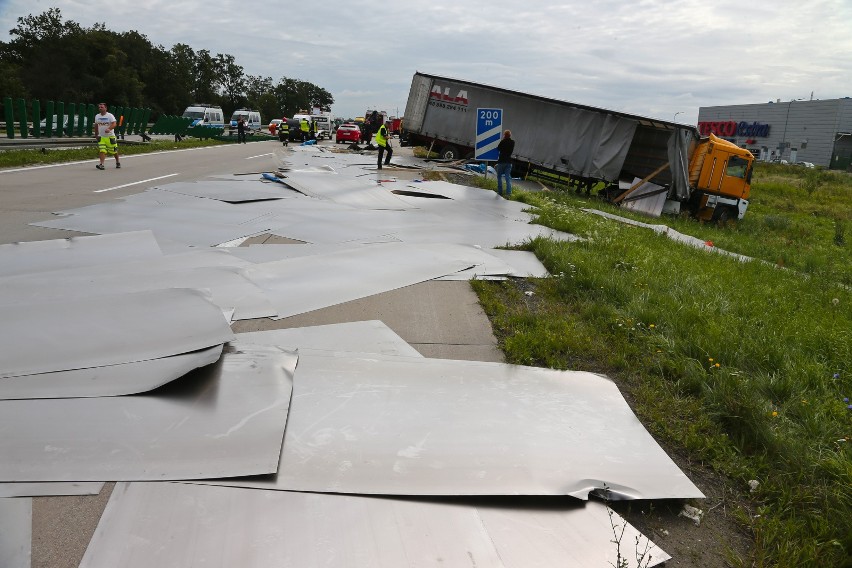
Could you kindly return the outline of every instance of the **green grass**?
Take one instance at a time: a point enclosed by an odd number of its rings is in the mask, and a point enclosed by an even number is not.
[[[97,158],[97,147],[93,142],[90,146],[82,148],[62,148],[45,146],[45,152],[42,152],[41,147],[24,149],[7,149],[0,151],[0,168],[18,167],[58,163],[91,159]],[[191,138],[185,138],[180,142],[157,140],[143,144],[123,144],[119,140],[119,154],[123,156],[155,152],[167,150],[203,147],[230,143],[213,140],[203,140]]]
[[[516,198],[535,206],[542,224],[584,236],[586,241],[565,244],[538,238],[525,246],[539,257],[554,277],[521,283],[480,281],[473,283],[510,363],[608,373],[628,393],[645,425],[668,446],[705,463],[740,487],[758,517],[741,510],[739,516],[754,536],[753,558],[742,559],[744,566],[822,567],[847,565],[852,553],[852,412],[842,398],[852,396],[852,303],[849,234],[837,239],[836,223],[848,223],[852,209],[852,180],[849,175],[823,172],[817,188],[805,186],[811,172],[796,167],[760,167],[755,177],[751,207],[742,223],[721,228],[681,218],[654,219],[726,249],[767,261],[746,263],[682,245],[649,231],[581,212],[580,207],[610,208],[604,204],[566,192],[520,193]],[[747,481],[760,480],[759,490],[749,495]]]

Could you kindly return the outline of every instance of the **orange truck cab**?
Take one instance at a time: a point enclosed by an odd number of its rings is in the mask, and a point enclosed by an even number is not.
[[[691,202],[696,218],[721,222],[731,219],[742,219],[748,207],[754,156],[748,150],[710,134],[708,138],[701,138],[692,153],[689,166],[689,184],[693,190]]]

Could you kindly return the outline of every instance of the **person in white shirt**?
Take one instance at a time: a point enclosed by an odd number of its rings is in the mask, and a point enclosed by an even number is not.
[[[95,165],[98,170],[105,170],[104,162],[107,154],[115,156],[116,169],[121,167],[119,154],[117,148],[117,142],[115,134],[115,130],[117,122],[115,116],[108,112],[106,103],[99,103],[98,108],[100,113],[95,116],[94,126],[95,130],[95,135],[98,141],[99,157],[99,164]]]

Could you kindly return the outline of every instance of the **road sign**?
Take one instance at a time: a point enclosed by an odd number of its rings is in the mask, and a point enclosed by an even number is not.
[[[501,138],[502,130],[503,109],[478,108],[477,111],[477,117],[475,151],[474,159],[481,160],[496,161],[498,158],[498,152],[497,147]]]

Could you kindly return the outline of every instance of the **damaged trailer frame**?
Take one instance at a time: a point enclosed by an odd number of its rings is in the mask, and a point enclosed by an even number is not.
[[[475,144],[496,147],[502,133],[495,132],[485,139],[475,140],[478,109],[503,108],[503,128],[510,129],[516,142],[513,158],[518,172],[525,176],[569,178],[569,185],[588,193],[598,181],[608,184],[599,194],[616,203],[628,203],[665,193],[656,210],[647,212],[658,215],[665,204],[667,211],[679,212],[683,207],[700,218],[722,221],[732,218],[742,218],[748,205],[753,157],[749,151],[717,137],[701,138],[696,127],[538,96],[472,82],[416,72],[413,77],[405,112],[402,140],[405,145],[420,145],[437,150],[442,159],[459,159],[473,156]]]

